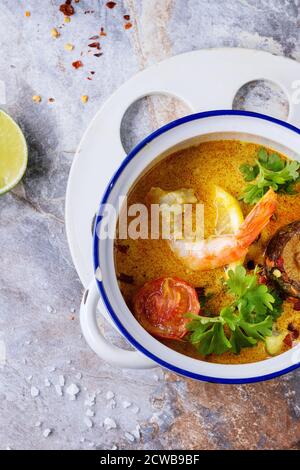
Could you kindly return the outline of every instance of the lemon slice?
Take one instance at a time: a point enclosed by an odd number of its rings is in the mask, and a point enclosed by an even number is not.
[[[14,120],[0,109],[0,195],[13,188],[21,179],[26,169],[28,156],[26,141],[24,136],[21,130]]]
[[[217,212],[217,216],[216,220],[215,231],[216,236],[219,236],[223,234],[231,234],[237,232],[240,226],[244,219],[243,214],[237,199],[220,187],[216,185],[215,192],[215,204]],[[243,263],[244,259],[239,260],[239,261],[232,263],[226,268],[226,273],[231,269],[234,270],[236,266]]]

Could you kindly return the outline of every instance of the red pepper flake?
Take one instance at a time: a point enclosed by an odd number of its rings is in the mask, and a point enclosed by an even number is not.
[[[89,40],[95,40],[99,39],[99,35],[95,35],[91,37],[90,36]]]
[[[96,56],[94,57],[99,57],[103,55],[103,53],[97,53],[92,55]]]
[[[92,80],[92,78],[90,77],[86,77],[87,80]]]
[[[112,9],[116,6],[116,2],[112,1],[108,1],[106,4],[107,7],[111,9]]]
[[[48,101],[50,103],[52,103],[56,100],[53,98],[49,98]]]
[[[294,303],[293,309],[297,311],[300,311],[300,300],[298,300],[295,302]]]
[[[81,67],[83,67],[83,65],[82,61],[78,60],[76,62],[75,60],[72,64],[72,66],[76,69],[77,69]]]
[[[127,30],[131,28],[132,27],[132,23],[129,22],[124,25],[125,30]]]
[[[100,36],[107,36],[107,33],[105,32],[103,27],[101,27],[100,32]]]
[[[292,347],[292,338],[291,334],[287,334],[283,341],[288,347]]]
[[[131,20],[130,19],[130,15],[124,15],[123,18],[127,21]]]
[[[99,41],[88,44],[89,47],[98,49],[99,50],[100,50],[100,46],[101,47],[99,42],[97,42]]]
[[[95,73],[95,71],[90,71],[90,74],[94,75]]]
[[[60,5],[59,10],[66,16],[71,16],[76,12],[71,4],[71,0],[66,0],[64,4]]]

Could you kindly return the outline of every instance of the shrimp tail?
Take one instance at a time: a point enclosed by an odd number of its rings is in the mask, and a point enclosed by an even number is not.
[[[259,202],[258,202],[247,216],[237,232],[236,237],[241,247],[246,247],[250,246],[269,222],[270,218],[274,213],[277,207],[277,195],[271,187]]]

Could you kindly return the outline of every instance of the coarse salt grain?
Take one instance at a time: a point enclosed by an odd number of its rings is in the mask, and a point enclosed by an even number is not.
[[[43,435],[46,439],[52,432],[52,430],[50,428],[46,428],[43,432]]]
[[[58,384],[56,384],[55,387],[56,393],[60,396],[64,395],[63,394],[61,386]]]
[[[116,423],[112,418],[108,417],[106,417],[104,421],[104,425],[106,430],[109,431],[107,430],[115,429],[117,428],[117,424]]]
[[[108,391],[106,394],[106,399],[108,400],[112,400],[110,399],[114,398],[115,395],[114,394],[112,391]]]
[[[127,432],[125,432],[125,438],[130,442],[134,442],[135,438],[133,435]]]
[[[39,389],[34,386],[32,386],[30,392],[32,397],[34,397],[34,398],[38,396],[40,392]]]
[[[122,403],[122,407],[125,409],[129,408],[132,404],[131,402],[124,400]]]
[[[70,384],[66,391],[66,393],[71,396],[76,397],[76,396],[80,391],[80,390],[77,386],[77,385],[73,383],[71,384]]]
[[[89,417],[85,417],[84,420],[84,422],[88,428],[92,428],[93,426],[93,422]]]
[[[51,383],[47,377],[44,381],[44,385],[47,387],[50,387],[51,385]]]
[[[65,377],[63,375],[59,375],[58,382],[59,380],[59,384],[62,388],[65,384]]]

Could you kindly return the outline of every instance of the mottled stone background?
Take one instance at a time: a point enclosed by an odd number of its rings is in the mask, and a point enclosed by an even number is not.
[[[106,98],[135,72],[172,55],[196,49],[222,46],[256,48],[300,60],[299,2],[286,0],[213,1],[199,0],[116,0],[115,9],[108,9],[103,0],[81,0],[75,7],[76,12],[69,24],[64,24],[57,0],[34,1],[0,0],[0,79],[6,83],[6,109],[21,125],[29,144],[29,165],[23,183],[10,193],[0,198],[0,339],[6,343],[6,364],[0,367],[0,448],[25,449],[131,448],[158,449],[296,449],[300,447],[300,374],[296,372],[266,383],[238,386],[227,386],[193,382],[159,370],[132,372],[115,370],[100,361],[87,346],[81,336],[78,316],[82,287],[70,259],[64,228],[64,200],[68,174],[78,142],[89,122]],[[152,128],[187,111],[177,104],[157,98],[139,103],[129,110],[122,126],[123,143],[127,149]],[[237,96],[234,106],[263,110],[284,117],[286,113],[285,99],[280,92],[262,85],[249,87]],[[88,52],[89,38],[98,33],[101,25],[108,34],[101,39],[103,56],[97,57]],[[76,401],[70,401],[65,389],[74,382],[81,389]],[[106,431],[102,421],[107,417],[114,418],[118,428]],[[85,417],[86,408],[94,409],[93,427],[88,427]],[[55,388],[59,381],[59,375],[64,375],[66,383],[60,396]],[[81,58],[85,66],[77,71],[72,68],[72,62]],[[85,402],[92,393],[96,393],[96,405],[88,407]],[[132,28],[125,30],[123,17],[130,14]],[[61,35],[54,40],[49,31],[56,26]],[[42,96],[42,102],[36,105],[32,100],[34,93]],[[68,42],[75,44],[74,51],[68,52],[63,47]],[[31,394],[31,387],[36,387],[40,393],[35,399]],[[83,94],[90,96],[87,105],[80,103]],[[46,438],[42,433],[48,427],[53,432]],[[122,408],[124,399],[133,404],[128,408]],[[105,398],[108,391],[114,392],[114,399]],[[141,429],[141,438],[135,431],[138,424]],[[31,17],[25,17],[25,10],[30,11]],[[50,386],[45,386],[45,379],[49,379]]]

